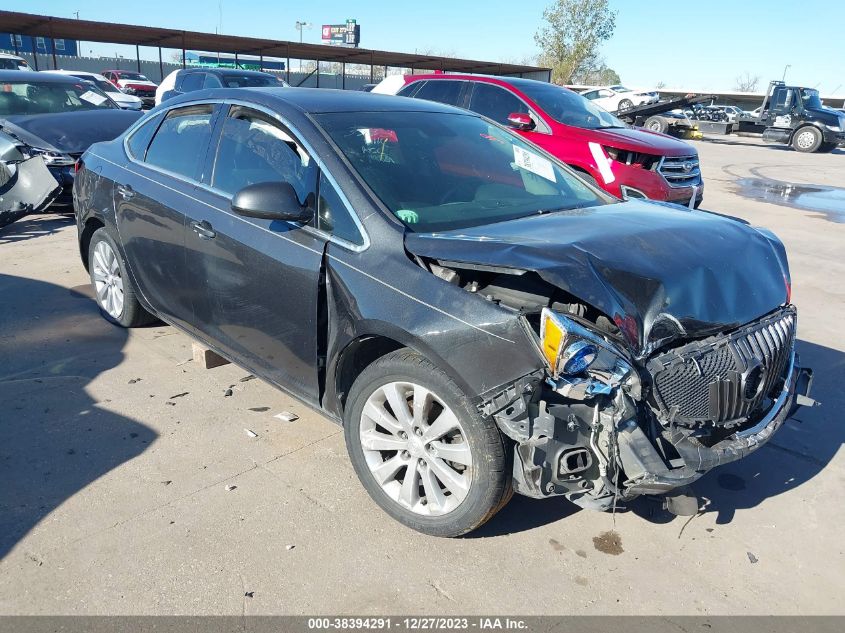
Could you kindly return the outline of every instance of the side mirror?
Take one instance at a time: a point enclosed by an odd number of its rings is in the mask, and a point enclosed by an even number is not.
[[[306,223],[313,218],[313,210],[300,204],[296,193],[292,185],[286,182],[263,182],[246,186],[234,195],[231,205],[233,211],[243,216],[302,223]]]
[[[508,121],[510,126],[518,130],[530,130],[534,128],[535,124],[529,114],[523,113],[512,113],[508,115]]]

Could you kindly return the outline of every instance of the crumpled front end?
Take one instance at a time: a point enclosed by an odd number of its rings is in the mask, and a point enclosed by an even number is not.
[[[550,321],[563,330],[562,341],[541,331],[540,349],[549,359],[548,338],[557,349],[544,380],[530,379],[511,393],[521,395],[498,408],[507,398],[492,399],[484,412],[494,416],[501,430],[515,442],[514,485],[516,492],[536,498],[563,495],[582,507],[606,509],[642,494],[663,494],[692,483],[714,467],[743,458],[765,444],[800,404],[812,404],[809,393],[813,373],[801,367],[795,350],[796,314],[794,306],[786,306],[736,330],[662,351],[643,362],[635,361],[611,340],[575,319],[544,310],[544,325]],[[570,351],[575,347],[580,355],[576,359]]]
[[[0,132],[0,227],[5,226],[28,214],[41,211],[49,206],[62,191],[62,186],[50,171],[41,155],[27,154],[15,140]]]

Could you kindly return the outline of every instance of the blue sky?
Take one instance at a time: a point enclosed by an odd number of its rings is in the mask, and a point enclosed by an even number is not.
[[[808,86],[817,86],[824,93],[845,93],[845,45],[841,36],[842,14],[834,0],[805,0],[790,6],[780,0],[706,0],[705,4],[687,1],[610,0],[619,13],[615,35],[602,49],[608,64],[618,71],[623,81],[635,87],[651,87],[660,80],[670,87],[682,87],[699,91],[732,89],[735,77],[747,71],[761,77],[761,87],[782,76],[785,64],[791,65],[786,78]],[[222,0],[222,33],[293,40],[299,37],[294,25],[297,20],[312,22],[315,27],[304,32],[304,41],[319,42],[321,23],[341,23],[347,18],[356,18],[362,29],[362,47],[411,52],[422,50],[484,60],[517,61],[537,52],[532,36],[542,21],[542,11],[552,0],[428,0],[424,2],[319,0],[307,3],[272,0]],[[137,2],[90,0],[5,0],[5,9],[69,17],[78,10],[80,18],[213,32],[219,25],[217,0],[141,0]],[[88,43],[84,47],[102,55],[132,54],[114,46]],[[151,51],[141,56],[154,58]]]

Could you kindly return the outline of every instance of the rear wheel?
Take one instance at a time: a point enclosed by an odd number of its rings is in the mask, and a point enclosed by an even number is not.
[[[506,503],[512,492],[505,441],[491,418],[481,416],[464,392],[442,371],[407,347],[380,358],[362,372],[352,387],[344,414],[345,439],[352,464],[364,487],[376,503],[396,520],[415,530],[435,536],[454,537],[472,531],[487,521]]]
[[[126,272],[125,264],[114,241],[104,228],[100,228],[93,234],[89,246],[89,272],[97,303],[104,317],[115,324],[125,327],[135,327],[153,323],[156,319],[143,308],[138,301],[134,287]]]
[[[805,153],[811,153],[817,151],[822,144],[823,140],[822,134],[819,130],[812,126],[805,126],[796,131],[792,140],[792,146],[797,151]]]

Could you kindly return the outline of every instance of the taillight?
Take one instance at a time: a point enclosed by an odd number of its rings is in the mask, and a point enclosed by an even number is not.
[[[80,170],[84,168],[84,164],[81,158],[76,160],[74,164],[74,174],[77,174]]]

